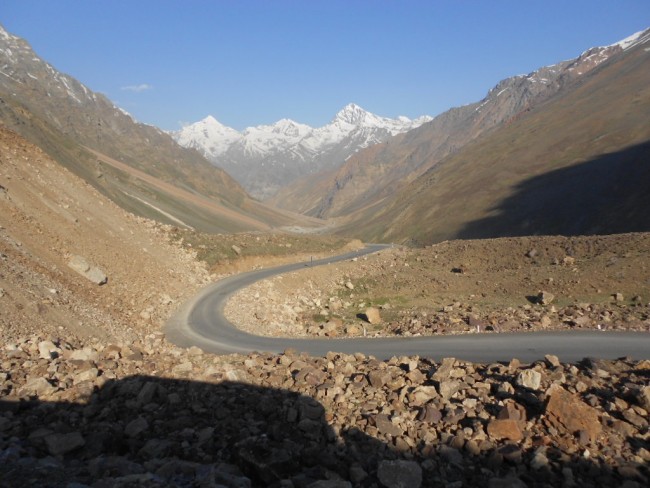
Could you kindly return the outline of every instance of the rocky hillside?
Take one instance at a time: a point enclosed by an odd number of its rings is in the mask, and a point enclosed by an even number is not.
[[[62,73],[37,56],[26,41],[10,34],[0,27],[0,63],[3,67],[0,79],[0,123],[18,132],[122,206],[133,212],[169,223],[178,224],[171,216],[193,227],[213,231],[230,231],[268,228],[268,224],[281,225],[291,222],[292,218],[272,211],[251,200],[239,184],[223,171],[213,166],[198,153],[181,147],[167,134],[154,127],[138,123],[104,96],[94,92],[70,76]],[[177,188],[211,200],[215,204],[231,209],[232,217],[209,211],[203,205],[185,201],[179,202],[169,191],[161,192],[159,185],[153,187],[141,178],[133,179],[130,168]],[[126,165],[127,171],[118,169],[110,160]],[[238,221],[237,214],[245,215],[243,223]]]
[[[272,196],[281,188],[303,175],[309,175],[340,166],[351,155],[362,149],[381,142],[395,135],[408,131],[432,119],[425,115],[414,120],[403,117],[392,119],[375,115],[354,104],[349,104],[338,112],[331,122],[322,127],[314,128],[285,118],[273,124],[251,127],[240,133],[219,123],[213,116],[190,125],[172,135],[183,146],[197,149],[216,165],[232,174],[252,195],[262,199]]]
[[[339,217],[379,203],[410,182],[415,180],[446,158],[457,153],[472,141],[488,137],[497,128],[516,123],[518,119],[558,94],[571,89],[578,80],[582,80],[595,68],[610,58],[620,55],[636,42],[631,38],[614,45],[590,49],[576,58],[541,68],[527,75],[515,76],[504,80],[491,89],[483,100],[469,105],[452,109],[436,117],[433,121],[405,134],[390,139],[384,144],[361,151],[348,159],[339,169],[322,175],[301,180],[283,190],[272,202],[276,205],[322,217]]]
[[[616,44],[613,55],[542,103],[538,103],[436,163],[421,176],[389,195],[382,194],[382,199],[369,199],[365,208],[357,198],[356,211],[343,231],[360,235],[366,240],[401,241],[423,244],[449,239],[539,234],[562,234],[566,235],[642,231],[650,229],[650,221],[645,210],[649,206],[650,169],[648,165],[650,133],[650,50],[650,32],[646,31],[624,49]],[[382,188],[379,182],[373,190]]]
[[[149,331],[157,330],[178,304],[210,279],[202,264],[195,260],[195,251],[167,243],[170,228],[125,212],[85,182],[61,166],[42,151],[8,129],[0,129],[0,331],[3,341],[34,332],[70,337],[129,340]]]

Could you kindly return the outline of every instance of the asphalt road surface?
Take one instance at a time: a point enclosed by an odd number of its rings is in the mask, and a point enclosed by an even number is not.
[[[209,286],[182,307],[166,326],[167,339],[182,347],[197,346],[205,351],[218,354],[247,353],[254,351],[280,353],[289,348],[320,357],[330,351],[352,354],[358,352],[381,359],[387,359],[393,356],[419,356],[439,360],[445,357],[452,357],[474,362],[508,361],[515,357],[527,363],[543,358],[547,354],[554,354],[565,362],[575,362],[587,357],[608,358],[612,359],[626,356],[635,359],[650,358],[650,332],[574,331],[468,334],[449,336],[371,338],[311,339],[275,338],[251,335],[238,329],[226,319],[223,313],[226,302],[237,291],[265,278],[310,266],[325,265],[338,261],[350,259],[384,249],[387,245],[369,245],[365,249],[308,263],[293,264],[236,275]]]

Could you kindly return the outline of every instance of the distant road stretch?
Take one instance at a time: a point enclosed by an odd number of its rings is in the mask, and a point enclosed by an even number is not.
[[[182,347],[197,346],[205,351],[218,354],[247,353],[254,351],[280,353],[286,349],[291,348],[317,356],[322,356],[331,351],[350,354],[358,352],[381,359],[387,359],[393,356],[419,356],[439,360],[445,357],[452,357],[474,362],[507,361],[515,357],[528,363],[542,358],[547,354],[554,354],[565,362],[574,362],[586,357],[608,358],[612,359],[626,356],[636,359],[650,358],[650,332],[576,331],[469,334],[444,336],[374,338],[308,339],[276,338],[251,335],[238,329],[226,319],[223,312],[226,302],[234,293],[258,281],[278,274],[349,259],[385,249],[387,245],[369,245],[365,249],[308,263],[293,264],[236,275],[210,285],[184,306],[168,323],[165,331],[168,340]]]

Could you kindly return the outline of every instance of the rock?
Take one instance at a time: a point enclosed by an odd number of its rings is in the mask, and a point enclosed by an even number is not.
[[[364,313],[364,318],[368,323],[373,324],[378,324],[382,322],[382,321],[379,310],[377,308],[373,307],[367,307]]]
[[[462,465],[463,463],[463,456],[461,452],[457,449],[453,447],[449,446],[443,444],[439,446],[438,453],[441,458],[446,462],[451,464]]]
[[[622,420],[615,419],[611,425],[612,430],[618,433],[624,437],[633,437],[638,434],[637,430],[629,423]]]
[[[422,469],[418,463],[414,461],[398,460],[391,461],[385,460],[379,463],[377,474],[380,483],[386,488],[419,488],[422,483]]]
[[[66,354],[66,359],[73,361],[88,361],[97,362],[99,359],[99,354],[90,347],[84,347],[86,348],[73,350]]]
[[[539,372],[532,369],[528,369],[520,372],[517,377],[516,382],[517,385],[534,390],[540,389],[542,376]]]
[[[506,460],[517,464],[521,462],[523,452],[520,446],[513,444],[506,444],[498,448],[497,452]]]
[[[359,485],[362,481],[368,477],[368,473],[363,469],[363,467],[358,464],[353,464],[349,469],[349,477],[352,482]]]
[[[306,488],[352,488],[352,484],[350,482],[342,480],[320,480],[309,484]]]
[[[518,478],[514,476],[502,478],[492,478],[489,480],[488,487],[491,488],[525,488],[528,486],[525,482]]]
[[[374,369],[368,373],[368,380],[371,386],[375,388],[381,388],[385,385],[390,381],[391,377],[390,373],[384,370],[378,370]]]
[[[650,385],[641,388],[637,395],[637,399],[640,405],[648,412],[650,412]]]
[[[431,376],[433,380],[441,382],[442,381],[449,378],[450,373],[454,366],[456,362],[456,358],[444,358],[441,363],[437,370]]]
[[[183,375],[189,373],[193,370],[193,365],[191,362],[187,361],[172,367],[172,369],[171,370],[173,374],[178,375]]]
[[[624,295],[621,293],[615,293],[613,296],[615,301],[620,302],[624,301]]]
[[[38,344],[39,356],[42,359],[54,359],[60,356],[62,350],[56,346],[52,341],[42,341]]]
[[[42,377],[30,379],[18,392],[19,396],[30,396],[45,397],[53,393],[57,389],[49,383],[46,378]]]
[[[149,425],[146,419],[142,417],[138,417],[127,424],[124,430],[124,434],[128,437],[132,438],[136,437],[141,433],[148,429]]]
[[[95,284],[100,285],[106,284],[108,282],[108,278],[103,271],[96,267],[90,265],[84,257],[75,255],[71,257],[67,265],[76,272]]]
[[[231,247],[232,251],[237,255],[241,255],[242,250],[241,249],[239,246],[233,244]]]
[[[268,486],[288,477],[297,470],[299,461],[294,453],[282,448],[272,446],[267,439],[257,439],[256,438],[246,440],[239,445],[236,454],[237,458],[242,469],[246,474],[252,474],[263,482],[257,486]]]
[[[500,410],[497,416],[498,419],[503,420],[512,420],[526,422],[526,412],[525,408],[521,405],[513,401],[507,401],[504,405]]]
[[[555,297],[552,293],[544,291],[541,291],[537,296],[537,303],[544,305],[548,305],[552,303],[554,301]]]
[[[94,381],[99,375],[99,370],[96,368],[90,368],[75,375],[73,379],[73,385],[77,385],[86,381]]]
[[[593,408],[583,402],[576,396],[570,393],[560,386],[554,383],[547,392],[548,400],[545,411],[546,419],[550,425],[561,431],[574,435],[583,429],[588,435],[592,442],[597,439],[602,430],[598,412]]]
[[[442,414],[441,411],[431,404],[427,404],[420,412],[418,416],[418,420],[430,424],[436,424],[440,422],[442,418]]]
[[[349,290],[353,290],[354,289],[354,285],[349,281],[348,280],[345,284],[345,287],[349,289]]]
[[[449,381],[444,381],[440,382],[439,387],[439,393],[441,397],[445,400],[449,400],[455,393],[459,391],[460,383],[456,381],[451,380]]]
[[[545,360],[547,364],[551,367],[556,368],[560,366],[561,366],[561,364],[558,357],[554,355],[548,354],[546,355],[545,356]]]
[[[536,470],[545,468],[549,466],[549,461],[545,453],[546,449],[542,447],[537,449],[534,454],[530,462],[530,467]]]
[[[503,439],[508,439],[518,441],[522,439],[523,435],[519,421],[507,419],[504,420],[497,419],[489,421],[487,429],[488,434],[493,438],[498,440]]]
[[[623,412],[623,417],[631,424],[635,426],[640,429],[645,429],[648,425],[648,421],[643,417],[639,415],[632,409],[628,409]]]
[[[356,336],[361,334],[361,328],[355,324],[351,324],[351,325],[346,326],[344,330],[346,334],[352,336]]]
[[[565,256],[562,260],[562,264],[566,266],[573,266],[575,263],[575,258],[571,256]]]
[[[438,397],[438,393],[434,386],[418,386],[411,392],[410,392],[408,396],[410,404],[416,406],[421,406]]]
[[[378,430],[380,434],[395,436],[399,436],[404,433],[402,429],[398,426],[393,423],[386,414],[379,414],[375,416],[375,423]]]
[[[147,381],[144,385],[138,394],[136,399],[138,406],[142,406],[152,402],[153,399],[158,387],[157,383],[151,381]]]
[[[60,434],[51,434],[45,437],[44,440],[49,453],[53,456],[59,456],[75,450],[85,445],[85,441],[80,432],[70,432],[72,433]]]

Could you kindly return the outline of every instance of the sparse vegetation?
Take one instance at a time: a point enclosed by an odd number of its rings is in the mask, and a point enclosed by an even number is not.
[[[345,238],[317,235],[299,235],[283,233],[251,233],[229,234],[208,234],[179,228],[175,228],[170,235],[172,241],[181,243],[184,247],[194,249],[197,253],[197,258],[207,264],[210,269],[244,258],[261,257],[288,257],[312,254],[317,255],[334,254],[350,242]]]

